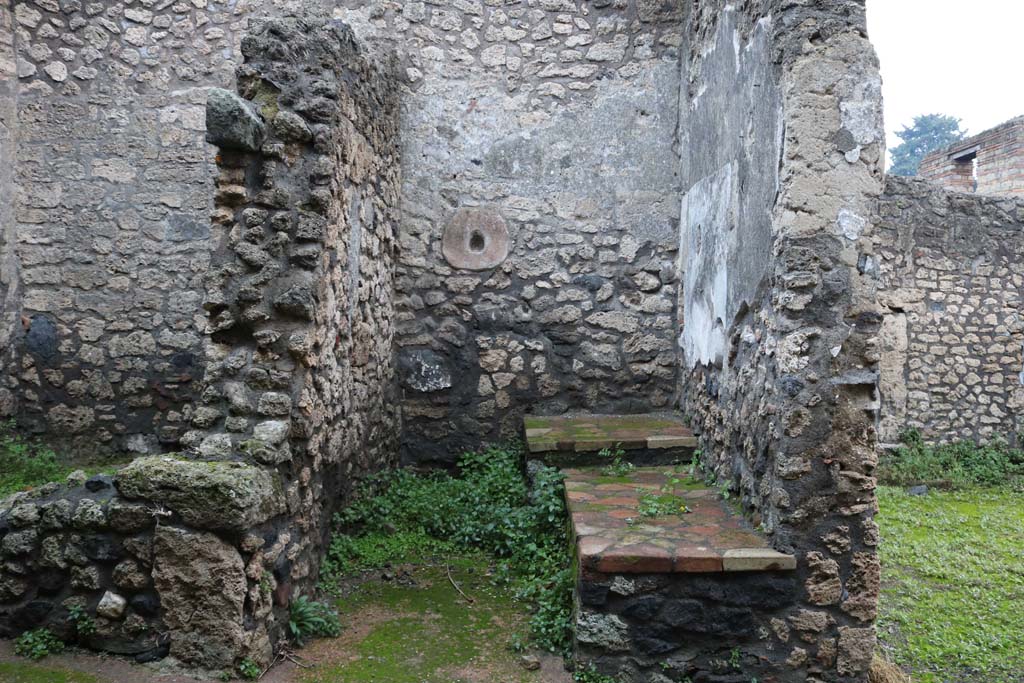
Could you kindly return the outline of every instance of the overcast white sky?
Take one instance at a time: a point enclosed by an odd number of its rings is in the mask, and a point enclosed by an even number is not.
[[[961,118],[963,127],[976,134],[1024,113],[1024,0],[867,0],[869,33],[880,57],[884,88],[887,146],[891,148],[899,143],[893,132],[911,123],[914,116],[933,113],[946,114]]]

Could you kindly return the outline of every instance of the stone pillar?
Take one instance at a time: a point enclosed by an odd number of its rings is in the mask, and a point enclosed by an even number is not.
[[[874,647],[879,575],[874,487],[880,312],[876,289],[878,268],[872,240],[877,198],[881,191],[883,145],[881,87],[877,61],[865,35],[864,5],[853,1],[792,3],[778,1],[759,9],[737,9],[716,1],[695,6],[688,22],[683,94],[691,100],[681,120],[685,196],[683,206],[683,405],[701,436],[705,465],[742,500],[745,513],[769,535],[774,549],[797,556],[798,600],[772,628],[779,681],[865,681]]]
[[[393,465],[397,457],[398,421],[393,354],[393,277],[399,178],[397,96],[392,63],[371,62],[345,25],[323,20],[255,20],[241,47],[247,60],[238,73],[238,93],[214,89],[208,98],[207,137],[219,147],[211,267],[206,270],[206,382],[190,413],[192,430],[182,437],[189,453],[138,458],[115,475],[48,485],[0,502],[0,636],[44,625],[68,634],[67,607],[75,604],[96,617],[97,634],[84,644],[149,660],[170,655],[188,664],[210,669],[233,669],[244,657],[266,666],[285,634],[291,600],[314,587],[332,516],[360,476]]]

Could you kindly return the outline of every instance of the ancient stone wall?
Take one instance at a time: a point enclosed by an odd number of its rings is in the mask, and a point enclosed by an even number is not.
[[[249,3],[191,2],[158,3],[110,0],[70,2],[16,0],[12,4],[17,80],[3,79],[16,99],[3,98],[3,107],[17,101],[17,166],[12,166],[17,189],[14,216],[0,216],[11,237],[2,245],[5,277],[20,271],[21,291],[4,302],[3,318],[18,320],[12,344],[4,344],[6,373],[2,381],[0,406],[6,415],[16,413],[24,428],[63,442],[62,451],[151,451],[175,443],[190,418],[187,406],[202,375],[200,277],[209,264],[209,223],[212,155],[203,140],[205,85],[232,85],[238,33]]]
[[[264,470],[239,462],[193,462],[174,455],[139,458],[117,474],[116,490],[111,476],[71,476],[66,484],[55,483],[0,501],[0,636],[12,637],[24,631],[44,626],[68,642],[151,661],[171,655],[186,665],[212,669],[228,668],[244,655],[266,662],[271,646],[267,630],[273,605],[271,591],[278,583],[277,562],[287,563],[288,540],[275,534],[280,524],[271,520],[285,512],[280,479]],[[69,614],[76,608],[96,626],[95,633],[78,633]]]
[[[784,623],[799,588],[791,573],[783,572],[717,572],[697,574],[585,572],[577,591],[576,656],[616,675],[615,680],[648,683],[663,683],[676,680],[748,682],[752,680],[782,680],[775,644],[771,636],[773,624]]]
[[[394,357],[394,271],[399,205],[398,90],[391,62],[378,66],[363,55],[348,26],[295,19],[253,19],[241,48],[247,62],[238,71],[240,99],[225,91],[213,91],[207,108],[209,137],[220,147],[213,239],[216,246],[203,304],[209,315],[208,369],[204,388],[184,444],[211,458],[244,453],[264,465],[281,471],[294,523],[291,579],[297,581],[315,575],[331,514],[357,478],[395,463],[400,425]]]
[[[879,69],[866,35],[863,2],[792,2],[766,0],[727,6],[722,2],[701,3],[688,20],[684,46],[683,99],[680,140],[703,151],[683,155],[682,317],[683,410],[692,414],[702,440],[704,464],[740,498],[747,514],[768,534],[775,549],[797,555],[798,604],[770,622],[777,681],[864,681],[872,655],[879,575],[874,491],[878,310],[875,288],[878,267],[871,241],[875,201],[881,190],[883,142]]]
[[[313,588],[331,516],[357,477],[395,463],[399,430],[393,352],[393,286],[399,182],[397,85],[390,67],[371,64],[346,26],[310,20],[254,20],[241,46],[246,62],[238,71],[239,97],[225,89],[210,91],[206,135],[220,147],[212,238],[214,250],[204,283],[206,377],[183,443],[196,447],[189,454],[140,457],[114,475],[50,485],[0,501],[0,636],[43,625],[70,639],[75,637],[68,611],[77,605],[98,627],[82,644],[147,659],[169,656],[189,665],[214,670],[233,669],[245,656],[265,666],[285,631],[290,601]]]
[[[1024,115],[927,155],[920,164],[919,176],[941,185],[947,189],[960,192],[975,192],[986,195],[1024,195]]]
[[[451,3],[338,0],[334,13],[365,36],[399,52],[403,78],[402,132],[403,158],[402,227],[398,281],[398,341],[404,382],[405,456],[416,461],[451,461],[463,447],[520,434],[522,413],[556,414],[573,409],[632,412],[669,406],[675,393],[674,308],[678,210],[678,150],[675,139],[682,2],[549,0],[515,3],[475,0]]]
[[[885,312],[882,334],[881,392],[882,412],[880,439],[894,444],[904,429],[916,428],[932,441],[1015,439],[1022,429],[1024,351],[1024,313],[1020,296],[1024,282],[1024,200],[951,193],[930,183],[889,176],[880,203],[878,228],[875,238],[881,266],[881,299]]]
[[[16,64],[14,44],[13,14],[9,5],[0,5],[0,363],[10,358],[4,350],[9,348],[18,320],[16,301],[20,295],[17,262],[14,246],[16,238],[14,227],[14,182],[17,92],[16,81]],[[14,395],[0,380],[0,417],[8,417],[14,413]]]

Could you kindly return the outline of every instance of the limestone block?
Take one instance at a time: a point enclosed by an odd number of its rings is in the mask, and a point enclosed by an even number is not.
[[[218,670],[232,665],[244,642],[243,608],[247,585],[243,561],[237,550],[210,533],[197,533],[177,528],[161,526],[157,529],[154,540],[155,559],[153,577],[160,600],[162,617],[170,634],[172,655],[188,663]]]
[[[203,462],[186,460],[171,456],[159,456],[138,459],[117,473],[116,485],[121,494],[130,499],[144,499],[166,506],[181,516],[186,523],[198,528],[241,531],[267,520],[284,511],[283,491],[277,476],[263,469],[236,462]]]
[[[615,615],[584,611],[580,611],[576,620],[575,636],[577,641],[613,652],[620,652],[629,650],[629,638],[627,625],[621,618]]]
[[[118,620],[123,617],[127,603],[124,597],[110,591],[106,591],[95,609],[98,616],[114,620]]]

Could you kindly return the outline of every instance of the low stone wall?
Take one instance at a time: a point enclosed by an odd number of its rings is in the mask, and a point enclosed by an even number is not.
[[[0,579],[0,635],[13,636],[25,630],[43,626],[71,642],[148,661],[172,654],[185,664],[212,669],[225,668],[244,656],[265,662],[271,652],[264,623],[271,606],[271,580],[285,556],[286,542],[265,549],[265,538],[276,538],[275,525],[265,523],[286,511],[280,481],[261,469],[241,463],[190,461],[174,456],[139,459],[117,474],[117,487],[110,476],[74,479],[67,485],[52,484],[7,500],[0,509],[0,556],[4,561]],[[94,624],[96,633],[80,636],[69,614],[74,607],[82,611]],[[260,618],[260,628],[251,629],[251,618]]]
[[[983,441],[998,437],[1015,440],[1023,428],[1024,313],[1021,296],[1024,285],[1024,200],[949,192],[926,181],[889,176],[879,206],[879,227],[875,238],[879,257],[881,299],[885,312],[881,341],[881,440],[894,444],[904,429],[917,428],[927,439],[942,442],[962,439]]]
[[[576,597],[576,656],[600,670],[615,672],[618,680],[634,683],[665,683],[689,678],[696,683],[749,683],[753,678],[760,681],[783,680],[777,677],[788,666],[803,666],[811,656],[810,646],[800,647],[827,627],[827,620],[819,613],[789,611],[798,602],[799,586],[792,572],[766,572],[699,574],[608,574],[582,570]],[[795,645],[792,649],[775,647],[774,638]]]
[[[804,681],[804,674],[795,672],[807,662],[807,652],[788,649],[790,628],[809,618],[799,612],[800,586],[795,573],[796,558],[771,549],[764,538],[722,500],[718,490],[689,479],[679,468],[639,467],[614,478],[598,468],[565,469],[566,498],[576,559],[574,646],[578,663],[622,683],[664,683],[683,680],[726,683],[747,683],[751,680]],[[651,495],[667,504],[651,515]],[[815,614],[816,623],[825,624],[827,615]]]
[[[346,26],[314,20],[255,20],[241,47],[247,63],[238,70],[240,97],[228,91],[211,91],[207,114],[209,139],[221,148],[213,230],[215,245],[204,304],[210,315],[206,348],[209,371],[185,440],[190,454],[138,458],[112,478],[99,477],[74,486],[51,485],[6,500],[0,511],[0,635],[43,625],[69,636],[68,609],[80,605],[99,627],[86,644],[147,659],[168,655],[194,667],[231,669],[242,657],[269,664],[276,643],[284,637],[290,600],[313,587],[332,513],[358,477],[396,462],[399,426],[396,411],[391,300],[398,182],[397,92],[390,67],[370,63]]]

